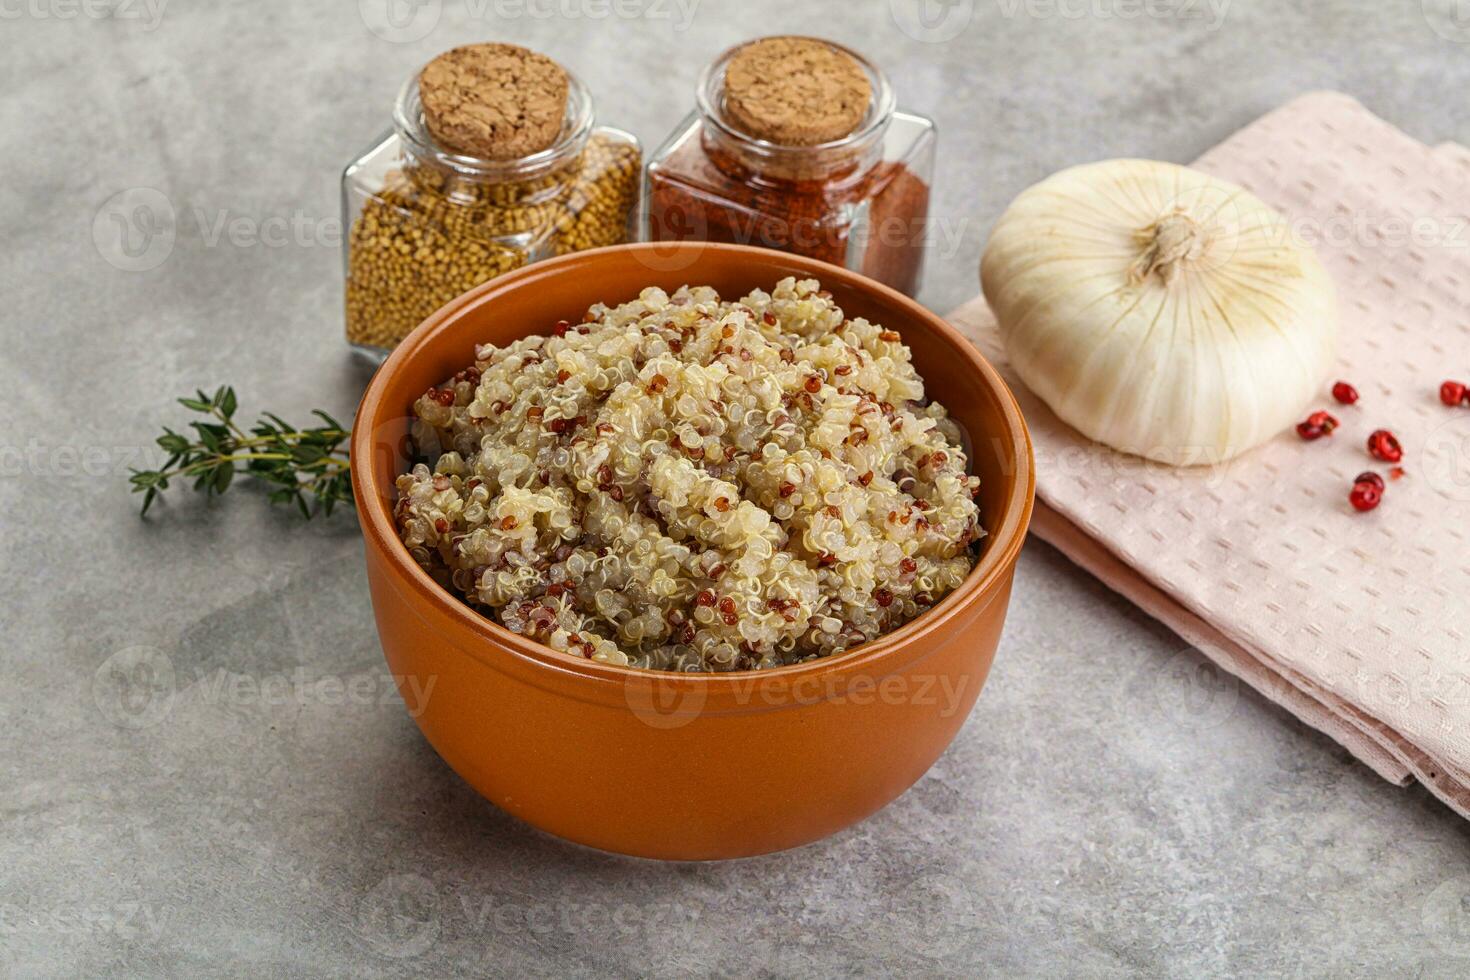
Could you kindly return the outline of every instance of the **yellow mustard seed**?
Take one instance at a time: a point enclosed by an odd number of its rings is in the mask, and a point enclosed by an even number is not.
[[[354,344],[388,350],[442,305],[481,283],[539,259],[628,241],[630,216],[637,198],[641,160],[638,144],[607,131],[593,132],[580,156],[557,172],[521,182],[482,183],[465,180],[428,164],[410,164],[387,174],[380,189],[365,199],[349,233],[345,305],[347,338]]]

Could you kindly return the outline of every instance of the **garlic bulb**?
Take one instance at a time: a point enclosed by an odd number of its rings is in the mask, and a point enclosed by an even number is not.
[[[1009,359],[1022,380],[1064,420],[1087,436],[1120,450],[1174,465],[1222,462],[1275,436],[1302,416],[1332,368],[1336,336],[1335,288],[1311,249],[1294,241],[1286,219],[1244,189],[1181,166],[1146,160],[1112,160],[1069,168],[1024,191],[999,219],[980,265],[983,290],[1000,326]]]

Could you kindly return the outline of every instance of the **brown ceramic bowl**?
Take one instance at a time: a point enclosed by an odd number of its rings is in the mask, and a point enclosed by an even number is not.
[[[547,832],[604,850],[662,859],[718,859],[760,854],[815,841],[872,814],[911,786],[945,750],[972,708],[994,658],[1009,600],[1013,571],[1030,519],[1034,485],[1030,439],[1014,399],[996,372],[944,321],[904,295],[845,269],[788,254],[743,246],[688,243],[618,246],[541,262],[487,283],[443,307],[400,344],[372,379],[359,407],[351,447],[352,472],[374,610],[387,662],[420,728],[450,766],[494,804]],[[921,617],[874,642],[828,659],[768,671],[713,675],[661,673],[601,664],[560,653],[500,627],[438,586],[414,563],[394,531],[394,478],[410,465],[403,452],[408,408],[420,393],[472,362],[475,342],[503,344],[549,330],[558,319],[577,321],[592,303],[623,301],[649,285],[709,284],[727,297],[770,286],[786,275],[819,278],[847,312],[901,331],[930,395],[944,404],[972,436],[985,538],[979,562],[961,587]]]

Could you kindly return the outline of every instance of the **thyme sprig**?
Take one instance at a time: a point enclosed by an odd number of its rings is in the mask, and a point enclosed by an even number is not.
[[[166,427],[155,441],[169,456],[160,470],[131,470],[132,492],[143,493],[143,515],[172,481],[192,479],[194,491],[218,497],[229,489],[236,474],[249,475],[273,487],[268,497],[272,503],[294,503],[308,520],[316,513],[330,515],[338,502],[351,502],[352,491],[346,445],[350,431],[324,411],[312,412],[325,425],[307,428],[295,427],[274,414],[265,411],[247,433],[234,420],[238,404],[234,388],[222,385],[212,396],[199,389],[192,397],[178,398],[179,404],[207,418],[189,422],[193,437]]]

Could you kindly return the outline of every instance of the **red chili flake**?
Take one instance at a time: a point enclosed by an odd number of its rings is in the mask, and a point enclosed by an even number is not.
[[[668,379],[660,373],[655,373],[649,381],[649,391],[656,394],[665,390],[669,383]]]
[[[788,482],[783,482],[779,487],[778,491],[781,498],[787,498],[794,494],[797,488],[795,484]]]
[[[518,527],[518,520],[513,516],[505,516],[500,522],[500,529],[508,531]]]
[[[1399,463],[1403,456],[1402,446],[1389,430],[1381,429],[1374,431],[1367,439],[1367,448],[1370,454],[1381,461],[1393,463]]]
[[[722,513],[727,512],[730,508],[730,502],[728,498],[721,496],[714,499],[713,504],[716,511]]]
[[[697,594],[695,601],[697,606],[708,607],[713,607],[716,603],[716,597],[713,591],[706,589]]]
[[[1440,399],[1445,405],[1453,407],[1470,401],[1470,389],[1462,382],[1449,380],[1442,383],[1439,391]]]
[[[807,378],[804,385],[806,392],[814,394],[819,393],[822,387],[822,380],[814,375]]]
[[[1334,399],[1340,403],[1348,405],[1355,404],[1359,399],[1359,393],[1352,385],[1345,381],[1338,381],[1333,386],[1331,390]]]
[[[889,589],[879,587],[875,592],[874,597],[879,606],[885,608],[892,604],[894,599],[894,595]]]

